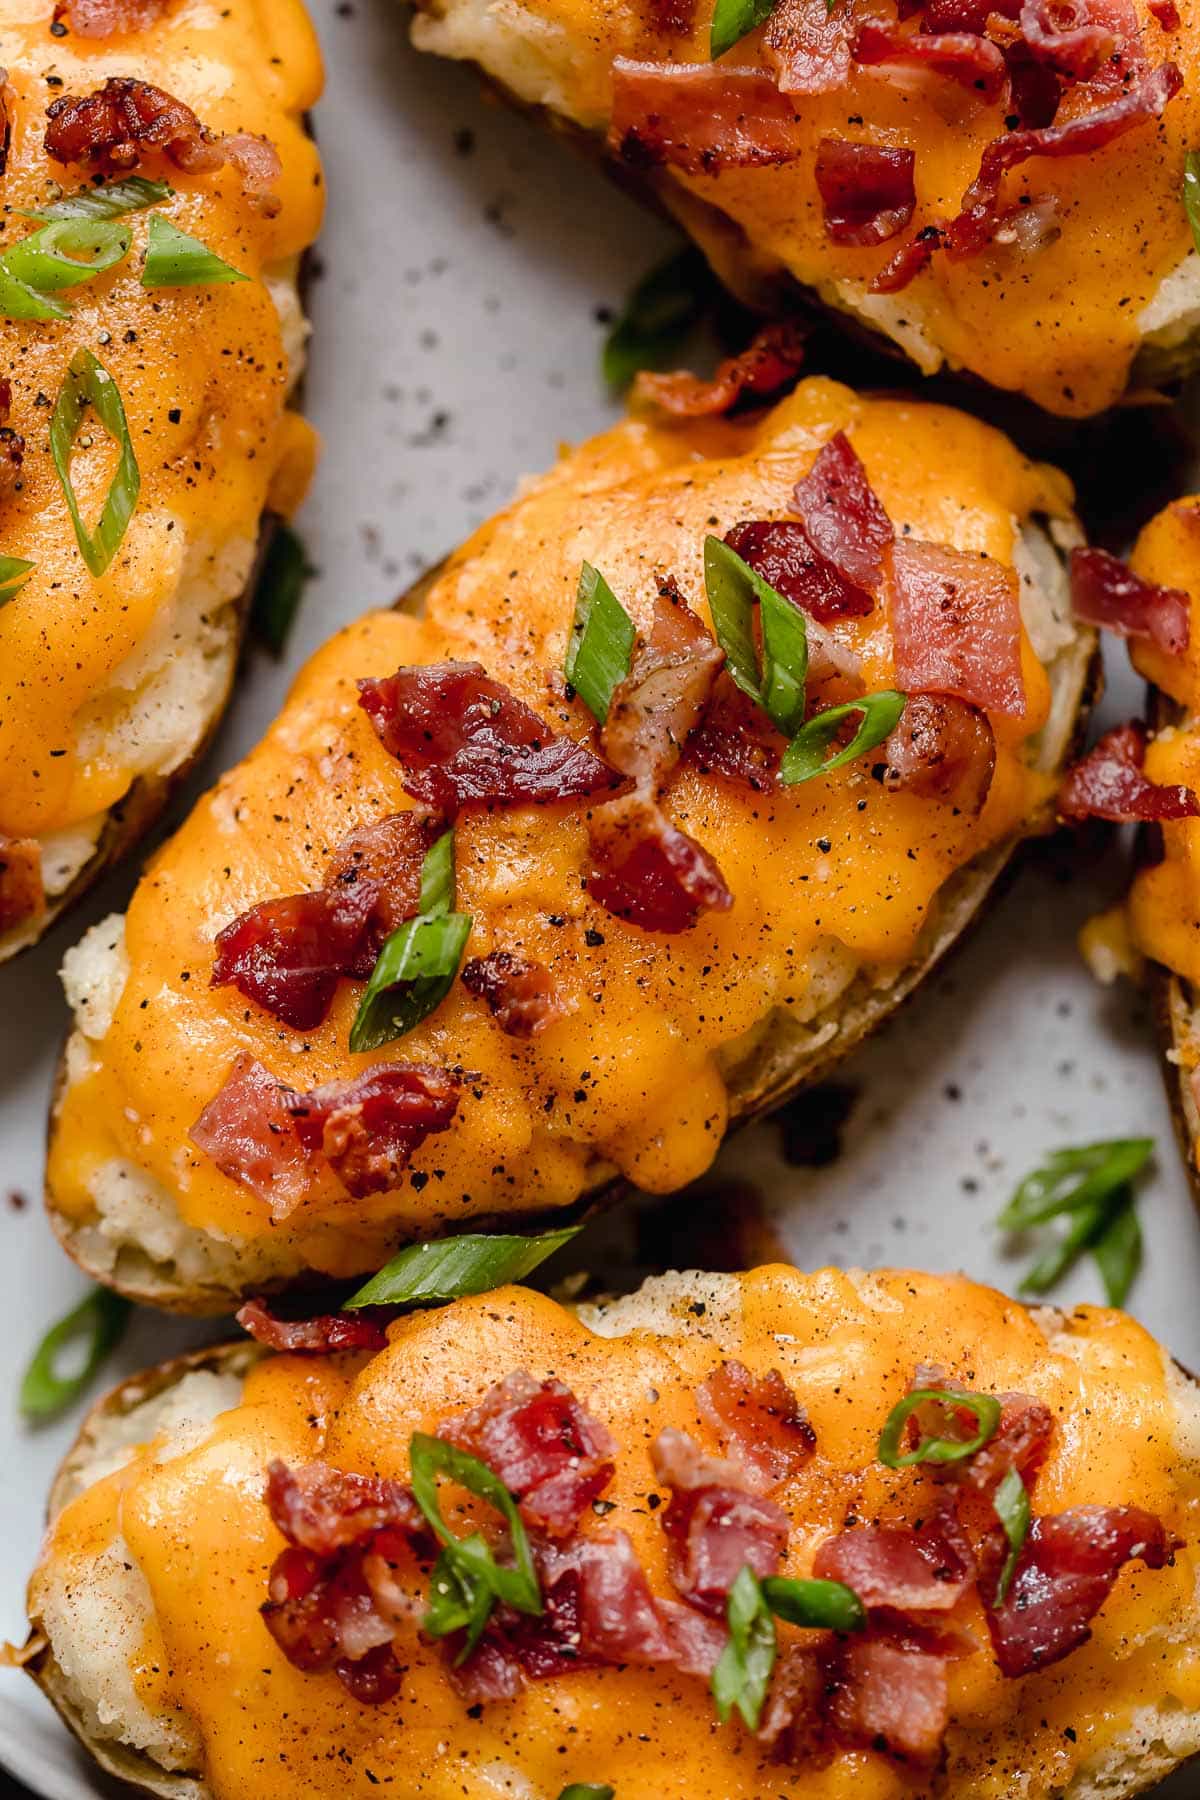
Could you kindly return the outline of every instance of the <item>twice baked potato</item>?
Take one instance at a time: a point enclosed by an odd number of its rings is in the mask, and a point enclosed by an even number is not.
[[[223,779],[149,868],[126,917],[105,920],[66,958],[65,981],[76,1019],[52,1120],[47,1205],[64,1246],[92,1275],[152,1304],[203,1312],[315,1271],[340,1278],[377,1268],[397,1245],[500,1219],[525,1223],[586,1205],[617,1177],[666,1192],[706,1170],[730,1124],[815,1078],[906,995],[972,918],[1019,838],[1044,824],[1087,688],[1094,637],[1072,620],[1058,544],[1075,536],[1067,484],[986,426],[952,411],[808,380],[769,412],[738,419],[631,419],[566,456],[456,552],[428,589],[423,614],[377,613],[340,632],[300,675],[283,714],[256,752]],[[571,689],[561,676],[583,569],[625,670],[601,727],[580,696],[596,678],[581,647]],[[765,629],[779,653],[757,688],[756,635]],[[807,628],[802,656],[777,639]]]
[[[612,158],[626,181],[644,188],[694,236],[719,275],[748,302],[776,312],[798,287],[895,346],[928,374],[946,365],[1024,394],[1051,412],[1079,417],[1109,407],[1132,384],[1160,380],[1192,362],[1200,307],[1200,269],[1182,199],[1186,154],[1200,139],[1200,21],[1170,0],[1075,0],[1065,9],[1037,0],[993,6],[974,0],[916,0],[899,8],[873,0],[613,0],[418,0],[412,39],[422,49],[474,62],[504,91]]]
[[[1026,1309],[962,1277],[768,1268],[745,1275],[668,1274],[626,1298],[571,1310],[515,1287],[395,1322],[377,1354],[269,1355],[246,1343],[201,1352],[124,1384],[92,1411],[54,1486],[49,1527],[29,1591],[27,1667],[103,1767],[171,1800],[364,1795],[386,1787],[436,1800],[614,1794],[617,1800],[741,1800],[770,1795],[1069,1800],[1138,1793],[1199,1748],[1195,1522],[1200,1475],[1197,1390],[1139,1325],[1114,1311]],[[474,1649],[454,1608],[494,1579],[505,1592],[498,1607],[485,1595]]]
[[[305,325],[297,285],[300,256],[316,235],[324,202],[319,161],[304,121],[322,83],[317,43],[299,0],[174,5],[148,0],[42,0],[7,7],[0,29],[4,124],[0,177],[6,226],[0,249],[0,792],[0,959],[34,941],[57,914],[148,826],[214,726],[230,689],[264,517],[290,514],[303,495],[315,451],[312,431],[287,405],[304,360]]]

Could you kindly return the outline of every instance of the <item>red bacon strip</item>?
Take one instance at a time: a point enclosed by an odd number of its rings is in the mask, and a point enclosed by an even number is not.
[[[812,94],[831,91],[845,85],[850,73],[850,38],[852,27],[852,8],[848,5],[829,6],[828,0],[779,0],[768,20],[763,47],[765,60],[776,70],[779,88],[784,93]]]
[[[894,527],[870,483],[863,464],[844,432],[839,432],[823,446],[807,474],[795,485],[795,503],[813,545],[854,585],[873,592],[882,581],[884,552],[894,543]]]
[[[485,1462],[517,1499],[526,1522],[556,1537],[566,1537],[613,1477],[615,1444],[606,1428],[588,1414],[570,1390],[557,1381],[536,1382],[526,1371],[517,1371],[488,1391],[479,1407],[441,1427],[441,1436]]]
[[[819,141],[814,175],[822,203],[826,234],[832,242],[855,247],[876,246],[898,235],[910,222],[916,205],[914,180],[915,154],[912,150],[825,137]]]
[[[1083,1506],[1033,1520],[1004,1603],[987,1609],[987,1621],[997,1661],[1005,1676],[1018,1677],[1062,1659],[1090,1637],[1090,1623],[1108,1597],[1124,1564],[1137,1559],[1153,1570],[1165,1567],[1175,1549],[1160,1519],[1136,1507]],[[1002,1531],[992,1532],[981,1553],[981,1586],[985,1594],[993,1593],[1008,1550]]]
[[[960,1526],[952,1503],[941,1502],[920,1528],[873,1526],[854,1527],[822,1542],[812,1564],[816,1577],[838,1581],[852,1588],[868,1608],[886,1608],[920,1616],[948,1611],[954,1607],[974,1582],[975,1564],[969,1541]]]
[[[755,792],[774,792],[785,741],[758,706],[744,695],[724,672],[718,679],[704,718],[688,740],[684,756],[704,774],[716,773],[742,783]]]
[[[152,84],[131,78],[113,76],[87,96],[62,95],[48,106],[44,148],[53,159],[64,164],[92,164],[111,171],[134,169],[148,151],[160,153],[176,166],[191,172],[213,171],[226,160],[218,140],[204,127],[189,106]]]
[[[333,848],[323,885],[327,889],[353,889],[359,884],[370,884],[376,891],[376,900],[355,959],[345,967],[345,974],[365,979],[370,975],[386,938],[419,910],[421,871],[425,855],[443,828],[440,819],[417,808],[375,820],[351,832]]]
[[[638,640],[628,675],[616,686],[600,736],[606,760],[621,773],[641,784],[661,788],[676,765],[689,735],[700,721],[725,656],[706,626],[684,601],[672,579],[658,587],[650,636]]]
[[[472,959],[463,966],[460,978],[468,991],[485,1002],[501,1030],[511,1036],[528,1040],[562,1015],[563,1007],[556,994],[552,976],[542,964],[505,951],[495,951],[484,957]]]
[[[1164,32],[1175,32],[1180,29],[1181,16],[1175,0],[1148,0],[1148,10]]]
[[[302,1146],[286,1103],[293,1092],[275,1080],[261,1063],[244,1052],[235,1061],[230,1076],[190,1129],[190,1140],[228,1176],[245,1184],[269,1204],[273,1219],[284,1220],[305,1198],[336,1191],[327,1165]]]
[[[277,1459],[268,1466],[265,1499],[273,1522],[292,1545],[318,1556],[327,1556],[353,1545],[386,1526],[424,1538],[429,1532],[411,1491],[403,1483],[342,1470],[320,1462],[306,1463],[293,1470]]]
[[[1066,819],[1098,818],[1123,823],[1179,820],[1200,815],[1200,801],[1191,789],[1182,785],[1161,785],[1151,782],[1144,772],[1147,733],[1141,722],[1133,721],[1106,732],[1090,752],[1068,770],[1059,791],[1057,803],[1059,814]]]
[[[642,929],[672,934],[693,928],[703,911],[728,911],[734,900],[714,859],[695,839],[672,824],[655,802],[638,793],[595,810],[589,832],[593,860],[587,881],[589,895],[610,913]]]
[[[42,917],[46,909],[46,898],[42,876],[41,844],[34,838],[11,838],[0,835],[0,932]]]
[[[379,892],[372,883],[362,882],[353,887],[335,887],[259,903],[224,927],[215,940],[216,953],[210,980],[212,987],[230,985],[293,1029],[304,1032],[315,1029],[326,1017],[341,975],[354,967]]]
[[[984,1446],[967,1459],[930,1470],[935,1479],[966,1486],[988,1496],[1011,1469],[1020,1474],[1028,1488],[1033,1483],[1047,1453],[1054,1429],[1053,1414],[1043,1402],[1021,1393],[1008,1393],[997,1396],[1002,1408],[996,1431]],[[966,1443],[978,1434],[978,1421],[973,1412],[930,1400],[909,1420],[908,1439],[914,1448],[922,1435],[956,1437]],[[937,1389],[968,1394],[971,1390],[947,1376],[942,1369],[926,1365],[917,1369],[911,1389]]]
[[[462,807],[473,804],[509,806],[589,797],[621,786],[621,776],[584,746],[557,732],[499,682],[492,680],[477,662],[450,662],[402,668],[392,677],[359,681],[359,703],[369,716],[386,750],[406,766],[405,791],[451,817]]]
[[[288,1098],[286,1103],[298,1140],[307,1152],[322,1154],[348,1193],[357,1198],[395,1187],[411,1156],[429,1135],[447,1130],[456,1115],[461,1090],[458,1082],[443,1069],[412,1063],[391,1063],[373,1067],[350,1081],[333,1082]]]
[[[880,271],[871,280],[867,287],[871,293],[895,293],[903,290],[928,266],[936,250],[942,247],[944,240],[944,227],[931,224],[918,231],[913,238],[901,245]]]
[[[896,686],[902,690],[949,694],[987,711],[1023,718],[1026,704],[1020,645],[1021,631],[1018,584],[1013,571],[994,559],[905,538],[894,547],[891,608]]]
[[[846,1640],[825,1659],[827,1718],[834,1732],[847,1744],[888,1751],[891,1755],[927,1767],[938,1759],[950,1716],[946,1658],[879,1637]]]
[[[863,66],[897,65],[927,69],[979,94],[982,99],[991,103],[999,97],[1007,78],[1005,59],[998,47],[984,36],[968,31],[910,33],[880,21],[868,20],[860,27],[854,46],[854,61]]]
[[[776,1572],[790,1531],[787,1516],[774,1502],[751,1491],[743,1471],[731,1462],[705,1456],[687,1434],[671,1428],[660,1433],[649,1449],[657,1478],[672,1488],[671,1502],[661,1520],[669,1543],[669,1566],[672,1582],[690,1605],[717,1618],[723,1614],[729,1591],[742,1566],[747,1565],[761,1579]]]
[[[609,148],[623,161],[640,169],[667,165],[691,174],[715,174],[728,167],[765,167],[789,162],[804,152],[804,142],[794,101],[767,75],[755,70],[729,69],[725,65],[639,62],[620,57],[614,60]],[[823,7],[825,0],[805,0]]]
[[[1101,549],[1075,548],[1070,559],[1071,590],[1074,613],[1084,622],[1113,631],[1119,636],[1149,641],[1166,654],[1179,654],[1188,648],[1190,632],[1190,598],[1187,593],[1146,582],[1120,559]]]
[[[784,321],[761,329],[744,352],[723,361],[709,380],[684,372],[657,374],[647,371],[640,372],[633,387],[634,404],[651,405],[676,417],[704,417],[725,414],[744,398],[766,400],[794,380],[803,363],[804,335],[798,325]]]
[[[738,1460],[771,1487],[787,1482],[809,1461],[816,1447],[816,1435],[803,1408],[777,1369],[757,1378],[738,1361],[726,1361],[700,1385],[697,1396],[702,1413],[708,1417],[726,1449],[735,1448]]]
[[[959,32],[986,35],[992,16],[998,16],[1015,22],[1018,18],[1022,0],[925,0],[921,29],[932,33]],[[921,9],[921,0],[917,0],[901,13],[904,18]]]
[[[996,760],[995,734],[985,713],[963,701],[944,694],[909,694],[904,713],[883,746],[885,787],[892,791],[908,791],[922,798],[943,800],[953,798],[960,811],[975,816],[981,811],[991,786]]]
[[[1111,26],[1093,16],[1087,0],[1024,0],[1020,14],[1021,38],[1031,54],[1044,61],[1070,81],[1087,80],[1116,51],[1119,39]],[[1132,22],[1136,32],[1136,14]]]
[[[385,1327],[363,1312],[326,1314],[298,1320],[280,1318],[263,1298],[254,1298],[244,1304],[236,1314],[236,1320],[254,1340],[276,1351],[307,1354],[322,1354],[358,1350],[377,1351],[386,1347],[387,1339]]]
[[[737,522],[730,530],[724,540],[755,572],[807,614],[825,624],[843,617],[867,616],[873,609],[874,598],[814,547],[803,524],[795,520]]]

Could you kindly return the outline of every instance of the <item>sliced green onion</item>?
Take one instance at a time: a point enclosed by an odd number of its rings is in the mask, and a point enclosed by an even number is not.
[[[17,595],[35,566],[34,562],[19,558],[4,556],[0,556],[0,608],[11,601]]]
[[[1020,1554],[1028,1532],[1030,1521],[1030,1504],[1027,1490],[1019,1473],[1010,1467],[997,1487],[993,1500],[994,1509],[1006,1535],[1009,1547],[998,1581],[993,1604],[1000,1606],[1007,1596]]]
[[[40,293],[53,293],[76,286],[111,268],[128,253],[131,239],[129,227],[113,221],[67,219],[48,223],[5,250],[0,260],[6,274]]]
[[[437,1008],[453,984],[472,925],[471,916],[448,910],[453,898],[453,829],[443,834],[429,850],[423,863],[419,914],[401,925],[384,943],[350,1031],[349,1048],[356,1053],[377,1048],[406,1034]]]
[[[561,1791],[558,1800],[615,1800],[615,1791],[613,1787],[604,1784],[572,1783]]]
[[[1143,1248],[1142,1231],[1132,1196],[1106,1224],[1089,1247],[1102,1278],[1108,1303],[1114,1307],[1122,1307],[1141,1265]]]
[[[273,528],[251,604],[250,628],[255,638],[275,657],[282,656],[307,583],[314,572],[301,539],[290,525],[281,521]]]
[[[70,308],[63,303],[41,295],[9,274],[4,267],[4,259],[0,256],[0,316],[14,320],[47,322],[67,319],[70,315]]]
[[[800,728],[785,751],[780,768],[780,780],[786,785],[796,785],[845,765],[884,741],[900,720],[906,704],[906,696],[894,690],[883,690],[825,710],[816,715]],[[861,714],[861,722],[851,741],[833,756],[826,758],[826,751],[836,738],[843,720]]]
[[[634,623],[601,574],[591,564],[584,562],[580,572],[575,611],[564,662],[564,676],[601,724],[608,716],[613,692],[630,670],[636,633]]]
[[[141,285],[148,288],[172,288],[248,281],[250,277],[226,262],[201,241],[183,232],[163,215],[154,212],[150,219]]]
[[[25,1372],[20,1389],[19,1403],[22,1414],[31,1419],[48,1419],[71,1403],[84,1389],[122,1337],[131,1311],[130,1302],[106,1288],[97,1288],[45,1334]],[[75,1375],[63,1376],[56,1373],[62,1350],[80,1340],[85,1344],[84,1360]]]
[[[624,310],[607,337],[602,354],[602,372],[608,387],[622,392],[642,369],[663,367],[676,360],[688,334],[710,307],[716,288],[715,279],[703,255],[692,247],[667,259],[642,278],[632,292]]]
[[[423,1625],[431,1636],[441,1637],[463,1629],[468,1635],[457,1661],[461,1663],[474,1649],[497,1600],[525,1614],[541,1615],[542,1599],[525,1528],[511,1494],[496,1474],[477,1458],[438,1438],[417,1432],[410,1441],[410,1481],[415,1500],[442,1547],[431,1581],[430,1608]],[[495,1508],[507,1522],[515,1567],[498,1564],[487,1541],[477,1532],[464,1539],[452,1532],[441,1514],[436,1476],[443,1474]]]
[[[1182,190],[1185,209],[1191,229],[1193,241],[1198,251],[1200,251],[1200,151],[1193,150],[1186,153],[1183,186]]]
[[[174,190],[165,182],[149,180],[139,176],[132,176],[83,189],[25,215],[45,221],[68,219],[109,219],[147,208],[173,197]]]
[[[717,0],[713,14],[710,32],[710,59],[715,61],[749,33],[766,20],[774,10],[778,0]]]
[[[342,1304],[346,1309],[382,1305],[404,1305],[447,1300],[488,1292],[507,1283],[523,1281],[538,1266],[578,1234],[578,1226],[534,1236],[487,1234],[469,1234],[413,1245],[399,1252],[389,1263]]]
[[[929,1388],[911,1392],[894,1407],[883,1427],[877,1453],[879,1461],[888,1467],[898,1469],[922,1463],[945,1464],[963,1461],[975,1454],[992,1438],[999,1424],[1002,1409],[1000,1401],[992,1395]],[[922,1406],[933,1401],[951,1409],[969,1411],[974,1417],[978,1427],[976,1435],[966,1440],[949,1437],[923,1437],[914,1450],[901,1454],[900,1447],[903,1433],[910,1417]]]
[[[1004,1230],[1019,1232],[1056,1216],[1107,1199],[1114,1190],[1128,1183],[1142,1170],[1154,1149],[1153,1138],[1107,1140],[1052,1152],[1041,1165],[1023,1179],[995,1223]]]
[[[784,1620],[797,1626],[847,1632],[859,1630],[866,1625],[866,1610],[858,1595],[846,1585],[833,1580],[768,1577],[761,1582],[762,1593],[772,1613]]]
[[[792,737],[803,725],[808,659],[805,613],[782,596],[723,541],[711,535],[705,539],[704,556],[705,587],[716,635],[726,654],[726,668],[736,684],[762,707],[783,735]],[[758,604],[763,651],[761,675],[754,633],[754,607]]]
[[[727,1722],[735,1705],[750,1731],[757,1729],[776,1654],[776,1629],[757,1578],[749,1567],[743,1564],[730,1590],[726,1606],[730,1636],[711,1677],[711,1690],[720,1722]]]
[[[50,446],[55,467],[66,498],[80,551],[91,573],[98,578],[107,570],[124,536],[140,490],[140,475],[120,394],[115,381],[90,350],[80,349],[72,358],[50,422]],[[94,533],[90,533],[84,524],[69,472],[72,450],[88,403],[120,450],[120,459]]]

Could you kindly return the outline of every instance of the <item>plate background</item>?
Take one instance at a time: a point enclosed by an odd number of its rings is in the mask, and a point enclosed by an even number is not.
[[[317,333],[306,406],[325,438],[325,456],[300,527],[319,575],[310,586],[283,666],[252,653],[230,716],[202,776],[207,781],[261,735],[301,660],[341,623],[393,596],[511,494],[517,479],[616,415],[596,372],[601,307],[612,307],[675,239],[593,171],[480,94],[471,72],[415,56],[386,0],[316,0],[315,15],[329,66],[328,94],[316,117],[332,199],[310,302]],[[1014,1181],[1049,1148],[1102,1136],[1151,1131],[1161,1145],[1157,1171],[1141,1202],[1148,1258],[1129,1305],[1187,1364],[1200,1369],[1200,1236],[1172,1139],[1142,1003],[1131,988],[1097,989],[1073,950],[1077,926],[1120,881],[1115,857],[1086,870],[1053,846],[1039,850],[951,966],[844,1073],[855,1096],[838,1161],[819,1170],[786,1163],[779,1126],[756,1126],[727,1148],[718,1173],[768,1191],[771,1221],[799,1264],[910,1263],[1014,1285],[1022,1265],[1006,1255],[989,1224]],[[23,1636],[23,1581],[34,1558],[49,1475],[76,1430],[79,1413],[35,1432],[18,1421],[13,1400],[20,1370],[41,1333],[84,1289],[53,1241],[38,1206],[46,1100],[66,1012],[54,973],[63,951],[88,923],[125,903],[135,876],[128,867],[0,979],[0,1187],[29,1197],[23,1210],[0,1202],[0,1344],[7,1373],[0,1408],[0,1636]],[[0,1672],[0,1762],[47,1800],[87,1800],[109,1791],[76,1754],[32,1683]],[[112,1379],[218,1332],[141,1313],[111,1368]],[[1115,659],[1109,712],[1136,708],[1138,691]],[[1162,1800],[1200,1798],[1200,1775],[1183,1772],[1159,1792]],[[1091,1270],[1080,1268],[1055,1298],[1099,1299]]]

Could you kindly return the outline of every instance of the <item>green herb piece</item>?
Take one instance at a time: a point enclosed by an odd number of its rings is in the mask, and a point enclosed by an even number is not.
[[[454,836],[452,827],[433,844],[423,861],[418,915],[406,921],[385,941],[361,1001],[349,1035],[349,1046],[352,1052],[369,1051],[406,1034],[437,1008],[452,986],[472,925],[471,916],[449,910],[454,898]]]
[[[1102,1279],[1109,1306],[1122,1307],[1141,1265],[1143,1249],[1142,1233],[1134,1202],[1131,1197],[1107,1222],[1089,1247]]]
[[[793,1579],[781,1577],[767,1577],[761,1583],[762,1594],[772,1613],[784,1620],[797,1626],[832,1630],[845,1633],[862,1629],[866,1623],[866,1609],[855,1591],[838,1581],[818,1579]]]
[[[608,716],[613,692],[630,670],[636,634],[634,623],[601,574],[591,564],[584,562],[580,572],[575,611],[564,662],[564,676],[601,724]]]
[[[282,656],[307,583],[314,572],[301,539],[289,524],[279,521],[272,530],[251,605],[250,628],[255,638],[276,658]]]
[[[148,288],[173,288],[249,281],[250,277],[224,261],[201,241],[183,232],[163,215],[154,212],[150,219],[141,285]]]
[[[1200,151],[1188,151],[1185,157],[1185,168],[1182,192],[1185,209],[1191,229],[1193,241],[1198,251],[1200,251]]]
[[[945,1464],[962,1461],[972,1456],[990,1440],[998,1427],[1002,1410],[1000,1401],[991,1395],[929,1388],[911,1392],[892,1409],[881,1432],[877,1454],[880,1462],[893,1469],[912,1466],[920,1463]],[[975,1419],[979,1430],[969,1439],[932,1436],[922,1437],[915,1449],[902,1454],[900,1448],[903,1433],[910,1417],[930,1401],[950,1409],[968,1411]]]
[[[522,1281],[544,1261],[578,1234],[578,1226],[534,1236],[487,1234],[469,1234],[407,1246],[342,1305],[348,1309],[379,1305],[416,1304],[482,1294],[507,1283]]]
[[[705,587],[716,635],[726,654],[726,668],[736,685],[763,708],[777,728],[790,739],[803,725],[808,658],[805,614],[782,596],[723,541],[711,535],[705,539],[704,556]],[[761,673],[754,632],[754,609],[757,602],[763,647]]]
[[[749,1567],[743,1564],[728,1594],[727,1613],[730,1637],[712,1674],[711,1689],[720,1722],[727,1722],[735,1705],[749,1730],[757,1729],[776,1654],[776,1633],[774,1621],[757,1578]]]
[[[1000,1606],[1007,1596],[1016,1566],[1028,1532],[1030,1521],[1030,1506],[1028,1494],[1020,1475],[1015,1468],[1010,1468],[997,1487],[993,1500],[994,1509],[1007,1537],[1009,1549],[998,1581],[993,1604]]]
[[[800,728],[785,751],[780,768],[780,780],[786,785],[797,785],[847,764],[884,741],[900,720],[906,704],[906,696],[894,690],[882,690],[859,699],[829,708],[816,715]],[[844,719],[861,714],[861,722],[851,741],[828,759],[826,753]]]
[[[32,561],[8,556],[0,556],[0,608],[11,601],[21,589],[35,565]]]
[[[50,444],[53,461],[66,498],[80,551],[92,575],[99,578],[107,570],[124,536],[140,490],[140,475],[120,394],[115,381],[90,350],[80,349],[72,358],[50,421]],[[70,476],[71,454],[88,404],[120,449],[120,457],[95,531],[90,533],[84,524]]]
[[[147,208],[173,197],[174,190],[166,183],[133,176],[83,189],[25,215],[45,221],[68,219],[110,219]]]
[[[511,1494],[494,1472],[477,1458],[438,1438],[417,1432],[410,1441],[410,1477],[413,1494],[425,1518],[443,1548],[433,1571],[429,1611],[423,1625],[430,1636],[441,1637],[463,1629],[468,1635],[456,1662],[461,1664],[474,1649],[497,1600],[525,1614],[541,1615],[542,1599],[525,1528]],[[441,1514],[436,1476],[443,1474],[500,1512],[507,1524],[516,1567],[502,1566],[478,1531],[463,1539],[452,1532]]]
[[[128,226],[113,222],[81,220],[63,220],[49,223],[9,247],[0,259],[7,275],[43,293],[53,293],[76,286],[111,268],[127,254],[132,239]]]
[[[1132,1183],[1145,1167],[1154,1149],[1153,1138],[1112,1139],[1054,1152],[1020,1184],[996,1223],[1004,1230],[1020,1232],[1063,1216],[1068,1227],[1035,1262],[1020,1285],[1022,1293],[1043,1294],[1055,1285],[1085,1251],[1093,1253],[1111,1305],[1122,1305],[1140,1265],[1142,1245]]]
[[[572,1783],[561,1791],[558,1800],[614,1800],[615,1791],[610,1785],[583,1783]]]
[[[716,0],[710,31],[710,59],[715,61],[769,17],[779,0]]]
[[[20,1410],[29,1419],[47,1419],[65,1408],[81,1393],[121,1339],[131,1311],[130,1302],[106,1288],[97,1288],[45,1334],[24,1374],[19,1395]],[[84,1360],[75,1375],[61,1376],[57,1372],[60,1355],[68,1345],[84,1342]]]
[[[661,367],[676,359],[689,333],[710,306],[716,282],[703,255],[692,247],[670,257],[640,280],[607,338],[602,352],[602,371],[605,382],[614,390],[624,391],[642,369]]]

